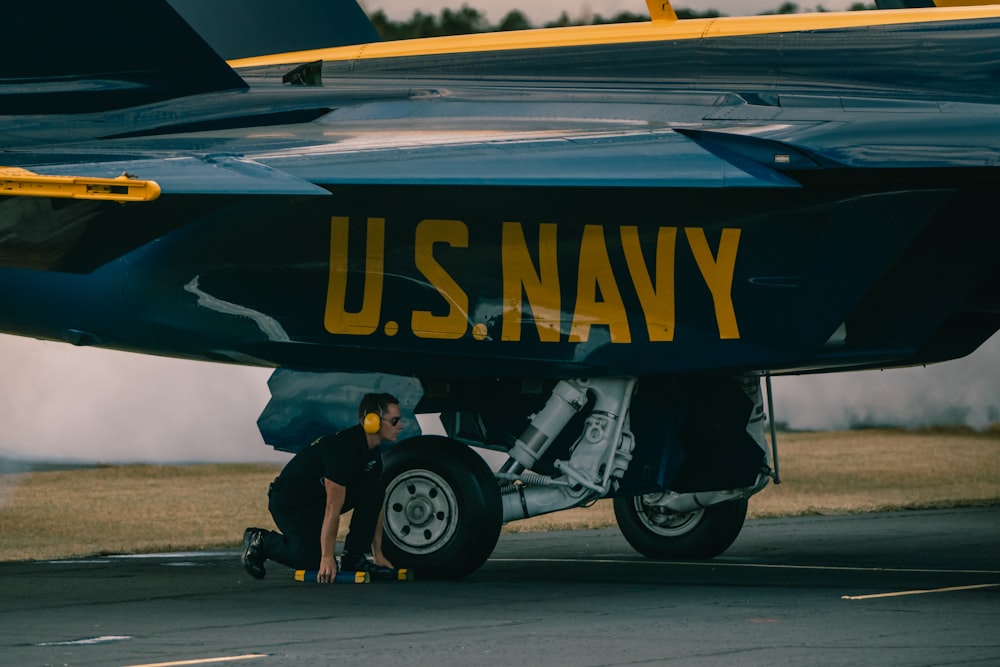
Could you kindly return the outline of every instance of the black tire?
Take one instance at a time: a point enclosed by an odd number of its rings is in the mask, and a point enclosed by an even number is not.
[[[614,509],[619,528],[630,545],[643,555],[657,559],[710,559],[724,552],[735,540],[742,528],[746,515],[748,504],[746,499],[731,501],[686,514],[649,513],[642,496],[614,499]]]
[[[472,573],[484,563],[495,547],[502,524],[502,505],[497,482],[484,460],[465,445],[443,437],[426,436],[412,439],[390,448],[385,453],[383,478],[386,484],[385,517],[383,529],[383,552],[395,566],[411,568],[419,578],[457,579]]]

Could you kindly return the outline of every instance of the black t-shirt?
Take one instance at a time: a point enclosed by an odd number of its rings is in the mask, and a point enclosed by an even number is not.
[[[354,485],[375,483],[380,480],[382,472],[381,452],[379,448],[369,448],[365,434],[361,426],[357,425],[333,435],[324,436],[296,454],[286,465],[275,482],[274,487],[284,499],[295,502],[325,502],[326,496],[324,478],[350,489]]]

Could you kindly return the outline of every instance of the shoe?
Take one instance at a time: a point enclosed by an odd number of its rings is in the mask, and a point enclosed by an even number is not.
[[[338,569],[341,571],[347,571],[364,572],[371,562],[370,562],[365,554],[357,554],[345,553],[341,556]]]
[[[262,579],[266,576],[266,571],[263,564],[266,558],[263,552],[263,540],[267,531],[259,528],[250,527],[244,531],[243,543],[242,564],[248,573],[256,579]]]
[[[358,555],[346,553],[341,556],[339,571],[344,571],[365,572],[371,574],[373,578],[393,579],[397,577],[397,569],[386,567],[375,564],[366,554]]]

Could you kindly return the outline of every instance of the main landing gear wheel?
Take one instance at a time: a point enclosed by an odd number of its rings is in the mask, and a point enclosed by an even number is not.
[[[395,566],[412,568],[420,578],[461,578],[478,569],[492,553],[498,539],[502,522],[502,505],[497,481],[483,459],[467,446],[447,438],[427,436],[406,441],[386,450],[383,477],[386,483],[383,552]]]
[[[619,528],[630,545],[642,554],[650,558],[665,559],[709,559],[722,553],[733,543],[742,528],[746,515],[748,504],[746,499],[732,501],[687,513],[668,512],[649,502],[655,500],[660,494],[614,499],[614,508]]]

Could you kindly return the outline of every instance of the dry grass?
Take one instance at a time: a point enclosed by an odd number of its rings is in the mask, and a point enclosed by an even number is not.
[[[280,469],[270,464],[210,464],[186,466],[126,465],[62,471],[0,475],[0,487],[9,486],[6,503],[0,506],[0,560],[43,559],[119,553],[135,553],[193,549],[231,548],[241,540],[243,528],[250,525],[274,526],[267,511],[266,487]]]
[[[273,526],[266,509],[266,487],[280,468],[263,464],[196,465],[192,466],[125,465],[76,470],[0,475],[0,560],[46,559],[104,554],[237,547],[246,525]],[[769,487],[752,499],[749,511],[752,517],[843,513],[895,509],[989,504],[1000,502],[1000,427],[983,432],[960,429],[933,429],[920,431],[880,430],[779,434],[782,485]],[[504,529],[511,532],[614,526],[610,501],[602,501],[589,508],[570,510],[511,524]]]

